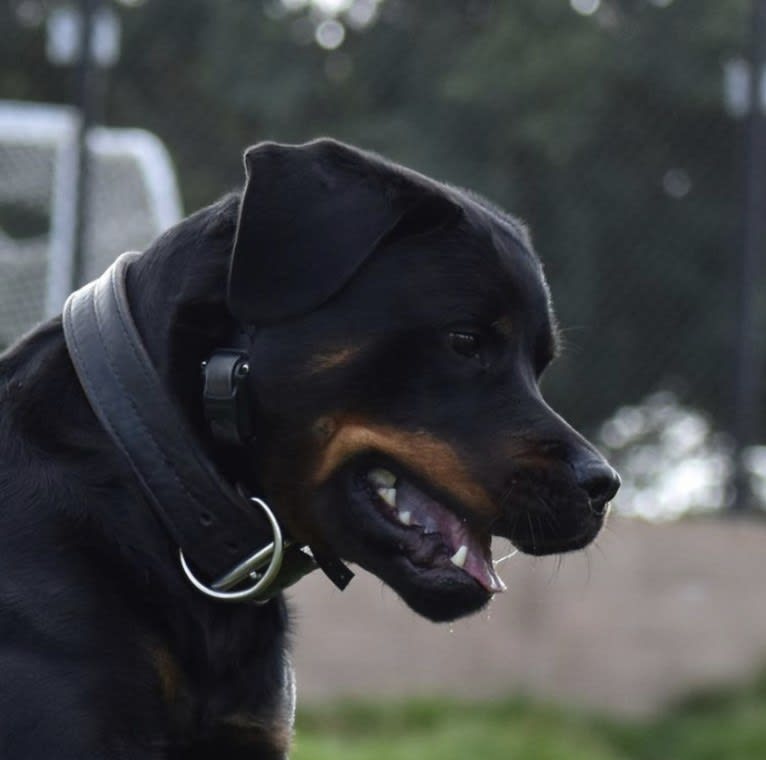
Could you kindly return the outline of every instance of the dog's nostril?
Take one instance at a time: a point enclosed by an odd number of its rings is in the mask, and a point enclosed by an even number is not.
[[[587,493],[591,501],[596,505],[603,506],[615,496],[621,484],[619,476],[613,468],[604,462],[590,462],[584,465],[574,468],[578,485]]]

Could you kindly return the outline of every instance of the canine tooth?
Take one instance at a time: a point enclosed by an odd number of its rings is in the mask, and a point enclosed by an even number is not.
[[[398,512],[398,518],[401,523],[407,526],[411,525],[411,512],[409,511]]]
[[[453,564],[460,568],[464,567],[468,552],[468,547],[465,545],[461,545],[455,553],[450,559]]]
[[[380,488],[392,488],[395,486],[397,478],[393,473],[388,470],[381,468],[375,468],[368,473],[368,478],[372,484]]]
[[[378,495],[391,507],[396,507],[397,495],[396,488],[377,487],[377,491]]]

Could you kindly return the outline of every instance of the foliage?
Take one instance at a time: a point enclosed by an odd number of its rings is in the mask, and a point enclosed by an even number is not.
[[[622,485],[614,506],[622,513],[652,520],[669,520],[688,514],[699,514],[719,511],[731,505],[732,492],[729,487],[735,468],[736,447],[730,437],[716,429],[708,415],[684,404],[672,392],[661,391],[652,394],[637,404],[619,407],[601,426],[596,440],[600,448],[621,474]],[[757,509],[766,510],[766,446],[751,446],[742,451],[742,464]]]
[[[733,306],[733,261],[739,244],[742,124],[726,116],[721,102],[722,62],[745,51],[748,0],[602,0],[600,12],[586,18],[573,12],[567,0],[457,0],[453,2],[389,0],[377,3],[374,23],[354,24],[340,12],[348,32],[341,48],[326,51],[313,42],[313,30],[325,17],[315,6],[294,1],[210,3],[205,0],[152,0],[124,9],[123,57],[110,79],[107,115],[111,123],[147,126],[167,141],[177,162],[188,208],[204,204],[242,181],[240,150],[259,139],[299,141],[324,133],[359,143],[448,181],[473,187],[528,220],[547,266],[568,349],[546,379],[546,394],[574,423],[594,426],[620,404],[634,402],[657,388],[675,384],[693,405],[712,411],[719,423],[727,421]],[[9,36],[5,31],[40,0],[15,0],[0,8],[0,89],[7,98],[69,99],[72,75],[45,64],[43,29],[29,25]]]
[[[699,694],[669,709],[662,717],[646,722],[617,721],[574,710],[554,709],[519,699],[486,704],[462,704],[445,700],[423,701],[397,705],[350,704],[300,713],[293,760],[342,760],[346,758],[357,760],[463,760],[469,756],[489,760],[705,760],[762,760],[766,753],[766,677],[750,686],[736,691]]]
[[[649,519],[673,519],[687,513],[717,511],[728,505],[729,496],[726,487],[733,470],[733,446],[726,436],[716,432],[704,414],[682,405],[672,392],[657,392],[636,405],[620,407],[600,428],[599,443],[621,475],[622,485],[616,505],[621,512]],[[766,473],[753,469],[754,488],[760,481],[755,478]]]

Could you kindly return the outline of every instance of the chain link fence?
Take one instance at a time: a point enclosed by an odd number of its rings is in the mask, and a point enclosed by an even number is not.
[[[0,345],[7,345],[44,318],[58,313],[71,287],[77,210],[73,202],[76,183],[77,113],[67,107],[0,101]],[[88,142],[90,168],[81,253],[85,279],[96,278],[123,250],[140,249],[182,216],[174,170],[164,147],[156,137],[142,130],[98,128],[91,131]]]
[[[0,345],[9,345],[11,341],[42,318],[44,311],[46,272],[48,220],[50,215],[53,166],[53,152],[45,149],[30,151],[21,144],[4,137],[0,141],[0,206],[5,211],[0,229]]]

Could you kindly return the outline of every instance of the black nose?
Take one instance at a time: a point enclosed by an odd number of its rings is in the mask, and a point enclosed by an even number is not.
[[[592,505],[597,511],[601,511],[605,506],[616,494],[621,484],[620,478],[616,471],[605,462],[591,460],[574,466],[576,480],[579,486],[588,494]]]

